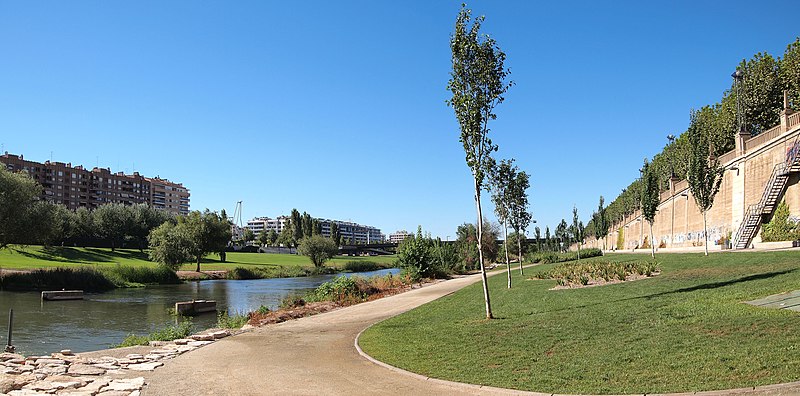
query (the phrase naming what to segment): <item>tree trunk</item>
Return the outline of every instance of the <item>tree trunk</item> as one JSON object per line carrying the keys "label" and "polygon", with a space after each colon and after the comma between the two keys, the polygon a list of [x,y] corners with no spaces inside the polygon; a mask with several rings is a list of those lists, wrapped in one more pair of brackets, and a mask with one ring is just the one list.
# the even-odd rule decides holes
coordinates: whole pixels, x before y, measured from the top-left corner
{"label": "tree trunk", "polygon": [[507,287],[510,289],[512,286],[511,271],[510,266],[510,262],[508,250],[508,246],[507,242],[508,242],[507,224],[504,220],[503,224],[504,232],[504,245],[505,257],[507,268]]}
{"label": "tree trunk", "polygon": [[198,255],[196,257],[196,272],[200,273],[200,265],[201,257],[202,256]]}
{"label": "tree trunk", "polygon": [[477,244],[479,255],[479,262],[482,280],[482,283],[485,300],[486,316],[487,319],[493,319],[491,308],[489,291],[486,272],[483,260],[482,243],[482,214],[480,198],[480,187],[478,184],[477,178],[474,178],[475,198],[478,219],[477,226]]}
{"label": "tree trunk", "polygon": [[703,211],[704,229],[704,236],[705,240],[704,244],[705,252],[705,256],[708,256],[708,241],[707,228],[707,224],[706,211]]}
{"label": "tree trunk", "polygon": [[650,228],[651,246],[651,257],[654,258],[655,258],[655,249],[653,231],[653,225],[651,221],[650,223]]}
{"label": "tree trunk", "polygon": [[520,275],[524,275],[523,266],[523,255],[521,247],[521,241],[520,232],[518,229],[517,234],[518,238],[517,239],[518,245],[519,261],[519,265]]}

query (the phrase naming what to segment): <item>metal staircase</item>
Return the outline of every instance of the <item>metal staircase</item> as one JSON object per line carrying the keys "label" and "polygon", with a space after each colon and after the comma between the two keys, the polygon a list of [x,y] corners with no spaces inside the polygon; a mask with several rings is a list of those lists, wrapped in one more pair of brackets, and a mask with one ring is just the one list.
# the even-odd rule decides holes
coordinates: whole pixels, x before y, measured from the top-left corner
{"label": "metal staircase", "polygon": [[[735,249],[742,249],[747,248],[754,237],[757,233],[764,219],[768,218],[776,208],[786,188],[790,174],[796,172],[800,171],[800,150],[793,150],[787,156],[786,162],[780,163],[775,166],[759,202],[748,207],[743,220],[733,239],[732,247]],[[793,147],[798,147],[797,143],[800,141],[800,136],[799,134]]]}

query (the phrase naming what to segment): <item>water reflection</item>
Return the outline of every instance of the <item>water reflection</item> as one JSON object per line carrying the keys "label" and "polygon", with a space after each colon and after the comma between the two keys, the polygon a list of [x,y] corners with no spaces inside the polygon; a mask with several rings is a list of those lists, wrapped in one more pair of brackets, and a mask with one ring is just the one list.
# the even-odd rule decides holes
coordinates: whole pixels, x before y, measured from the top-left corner
{"label": "water reflection", "polygon": [[[217,300],[219,309],[226,309],[230,312],[249,312],[263,305],[275,309],[283,298],[291,293],[303,293],[339,275],[322,275],[309,277],[230,281],[226,280],[205,281],[134,289],[119,289],[100,294],[86,294],[84,300],[42,302],[38,292],[0,292],[0,344],[6,345],[7,315],[9,308],[14,308],[14,331],[12,340],[18,351],[25,354],[44,354],[68,348],[74,351],[86,351],[106,348],[121,341],[127,334],[146,334],[168,323],[174,323],[177,319],[168,314],[168,309],[174,307],[175,302],[196,299]],[[206,314],[192,319],[198,328],[212,327],[216,322],[216,315]],[[397,268],[356,274],[362,276],[397,274]]]}

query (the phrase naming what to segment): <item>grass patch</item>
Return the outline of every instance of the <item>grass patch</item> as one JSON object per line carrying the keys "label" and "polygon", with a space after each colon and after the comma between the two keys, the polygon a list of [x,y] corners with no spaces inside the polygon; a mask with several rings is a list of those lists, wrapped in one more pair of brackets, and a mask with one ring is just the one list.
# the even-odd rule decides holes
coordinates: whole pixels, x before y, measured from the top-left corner
{"label": "grass patch", "polygon": [[[247,314],[241,313],[234,313],[232,314],[226,311],[218,312],[217,321],[217,327],[225,329],[239,329],[244,326],[247,322],[249,318]],[[261,311],[261,308],[258,310]]]}
{"label": "grass patch", "polygon": [[[504,275],[489,278],[495,320],[485,320],[481,284],[477,283],[433,302],[375,325],[361,335],[360,346],[378,360],[427,376],[463,382],[542,392],[605,394],[687,392],[748,387],[800,380],[800,361],[797,356],[800,339],[800,313],[754,307],[740,302],[800,288],[800,252],[789,252],[719,253],[704,257],[699,254],[663,254],[659,256],[661,275],[644,280],[599,287],[548,291],[557,283],[553,280],[525,280],[516,273],[514,287],[507,290]],[[648,256],[618,254],[604,257],[611,262],[646,261]],[[544,265],[543,270],[553,269],[554,265]]]}
{"label": "grass patch", "polygon": [[346,262],[340,267],[342,270],[350,272],[362,272],[375,271],[377,270],[391,268],[395,266],[395,262],[379,262],[367,260],[350,260]]}
{"label": "grass patch", "polygon": [[194,326],[190,319],[183,318],[185,319],[177,325],[169,325],[164,327],[144,336],[133,334],[128,335],[120,344],[113,346],[115,348],[134,346],[147,345],[151,341],[171,341],[177,339],[188,337],[193,332]]}
{"label": "grass patch", "polygon": [[[548,264],[578,260],[578,251],[571,251],[569,252],[537,252],[530,255],[527,261],[534,263]],[[596,257],[603,255],[601,250],[596,248],[590,248],[580,250],[580,258],[582,259]]]}
{"label": "grass patch", "polygon": [[25,291],[60,290],[66,289],[71,290],[83,290],[89,292],[101,292],[113,289],[117,286],[101,271],[88,267],[80,268],[65,268],[39,269],[24,273],[0,273],[0,290]]}

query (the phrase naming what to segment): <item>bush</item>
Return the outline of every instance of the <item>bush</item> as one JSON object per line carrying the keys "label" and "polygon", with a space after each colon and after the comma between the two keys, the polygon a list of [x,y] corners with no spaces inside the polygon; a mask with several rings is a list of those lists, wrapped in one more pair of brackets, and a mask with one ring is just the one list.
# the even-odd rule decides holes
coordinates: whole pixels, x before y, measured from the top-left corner
{"label": "bush", "polygon": [[295,294],[289,294],[280,301],[279,308],[282,309],[288,309],[300,307],[305,306],[306,302],[302,296]]}
{"label": "bush", "polygon": [[323,237],[319,235],[314,235],[314,236],[303,238],[298,244],[297,251],[301,254],[309,257],[315,267],[322,267],[326,261],[338,254],[338,247],[332,239]]}
{"label": "bush", "polygon": [[326,282],[317,287],[313,292],[306,296],[305,300],[308,302],[330,301],[337,302],[345,302],[350,303],[363,300],[366,296],[361,291],[355,279],[351,277],[340,276],[332,281]]}
{"label": "bush", "polygon": [[783,241],[791,241],[800,239],[800,227],[798,223],[789,218],[790,210],[784,199],[776,208],[773,216],[769,223],[763,224],[762,239],[764,242]]}

